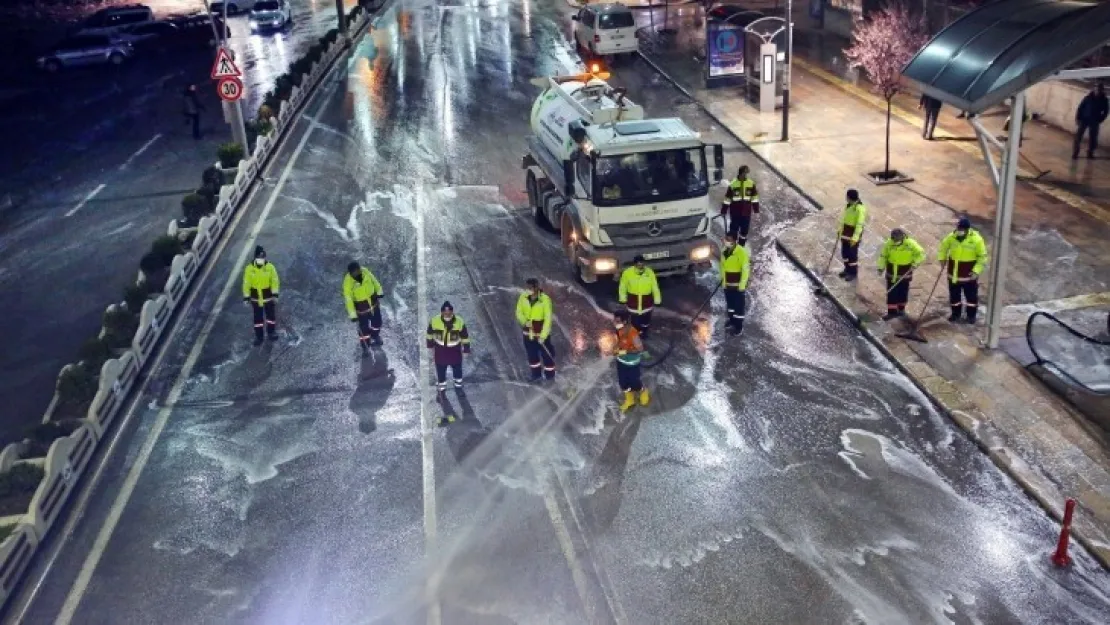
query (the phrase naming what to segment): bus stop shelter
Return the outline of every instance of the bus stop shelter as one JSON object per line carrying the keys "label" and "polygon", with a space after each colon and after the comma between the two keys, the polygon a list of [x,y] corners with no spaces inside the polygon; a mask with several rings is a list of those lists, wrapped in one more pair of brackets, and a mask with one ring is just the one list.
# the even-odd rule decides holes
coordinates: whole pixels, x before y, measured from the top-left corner
{"label": "bus stop shelter", "polygon": [[[1065,70],[1110,41],[1110,2],[1081,2],[1050,0],[999,0],[973,10],[941,31],[914,56],[901,73],[907,82],[924,93],[968,113],[997,190],[998,199],[995,217],[993,260],[990,264],[988,348],[998,347],[1005,279],[1008,257],[1020,139],[1025,115],[1025,91],[1037,83],[1047,80],[1094,78],[1110,76],[1110,67]],[[1009,100],[1011,104],[1010,128],[1006,142],[1002,143],[984,130],[975,115]],[[1001,166],[996,166],[988,144],[993,144],[1001,150]]]}

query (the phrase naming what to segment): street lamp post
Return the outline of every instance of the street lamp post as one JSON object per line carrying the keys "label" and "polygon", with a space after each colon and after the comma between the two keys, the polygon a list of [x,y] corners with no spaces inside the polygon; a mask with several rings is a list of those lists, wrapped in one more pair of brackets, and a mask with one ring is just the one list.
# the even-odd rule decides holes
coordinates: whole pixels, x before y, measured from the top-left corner
{"label": "street lamp post", "polygon": [[[225,118],[231,126],[234,141],[242,146],[245,153],[251,150],[248,140],[245,125],[245,119],[242,106],[242,97],[232,102],[222,101]],[[217,44],[217,55],[224,50],[234,58],[228,45],[226,36],[227,32],[226,20],[227,2],[223,6],[223,29],[217,28],[208,0],[203,0]]]}
{"label": "street lamp post", "polygon": [[785,61],[784,65],[785,69],[783,81],[783,107],[782,128],[781,141],[789,141],[790,84],[792,79],[792,55],[793,38],[792,34],[793,28],[792,12],[793,0],[788,0],[787,4],[786,21],[786,40]]}
{"label": "street lamp post", "polygon": [[337,28],[340,36],[344,41],[348,41],[348,30],[346,17],[344,11],[343,0],[335,0],[335,8],[336,6],[338,24]]}

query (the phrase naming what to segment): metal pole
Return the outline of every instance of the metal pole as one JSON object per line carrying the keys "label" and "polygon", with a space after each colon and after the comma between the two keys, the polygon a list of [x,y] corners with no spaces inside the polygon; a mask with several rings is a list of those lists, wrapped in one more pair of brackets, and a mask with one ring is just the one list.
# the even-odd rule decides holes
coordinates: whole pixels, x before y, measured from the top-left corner
{"label": "metal pole", "polygon": [[[249,153],[251,149],[248,140],[245,125],[245,118],[242,106],[242,98],[232,103],[223,102],[224,117],[231,126],[234,141],[242,145],[245,153]],[[217,49],[217,56],[220,49],[226,50],[234,59],[231,49],[227,44],[227,23],[226,19],[227,3],[224,4],[223,23],[224,29],[218,29],[213,17],[208,0],[203,0],[206,11],[209,16],[211,25],[218,44]]]}
{"label": "metal pole", "polygon": [[347,23],[342,0],[335,0],[338,22],[338,29],[339,35],[344,41],[348,41],[348,32]]}
{"label": "metal pole", "polygon": [[995,229],[995,251],[990,270],[989,320],[987,342],[988,349],[997,349],[999,342],[1005,284],[1005,278],[1008,261],[1017,167],[1020,156],[1019,147],[1021,140],[1025,110],[1025,99],[1024,92],[1014,95],[1011,110],[1011,119],[1000,179]]}
{"label": "metal pole", "polygon": [[792,13],[793,0],[788,0],[787,5],[786,32],[785,69],[783,83],[783,111],[781,141],[789,141],[790,83],[792,79],[792,51],[793,39],[792,32],[793,28]]}

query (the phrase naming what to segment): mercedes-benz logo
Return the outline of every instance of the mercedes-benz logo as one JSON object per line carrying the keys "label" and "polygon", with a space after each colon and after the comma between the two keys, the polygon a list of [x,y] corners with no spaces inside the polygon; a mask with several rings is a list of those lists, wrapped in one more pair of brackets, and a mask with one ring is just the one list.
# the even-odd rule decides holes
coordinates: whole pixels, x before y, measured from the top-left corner
{"label": "mercedes-benz logo", "polygon": [[656,221],[652,221],[647,225],[648,234],[653,237],[657,237],[661,234],[663,230],[660,224]]}

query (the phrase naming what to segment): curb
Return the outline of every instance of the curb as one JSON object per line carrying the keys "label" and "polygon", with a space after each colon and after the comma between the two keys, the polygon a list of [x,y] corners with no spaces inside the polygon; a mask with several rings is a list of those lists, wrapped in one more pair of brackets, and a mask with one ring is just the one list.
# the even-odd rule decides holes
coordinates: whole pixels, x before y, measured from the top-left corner
{"label": "curb", "polygon": [[[861,333],[874,346],[927,398],[939,412],[945,415],[991,460],[993,464],[1011,479],[1054,520],[1062,523],[1062,514],[1056,511],[1052,503],[1041,495],[1035,484],[1013,470],[1013,463],[1007,462],[998,448],[992,448],[970,423],[960,419],[915,377],[913,373],[867,328],[859,317],[838,298],[830,294],[829,298],[841,312]],[[769,169],[774,172],[803,197],[820,210],[823,206],[764,157],[756,152],[707,107],[654,61],[641,51],[639,55],[648,65],[698,106],[729,134],[747,148]],[[1083,531],[1073,525],[1071,531],[1077,542],[1105,569],[1110,570],[1110,552],[1099,547],[1097,541],[1090,540]],[[824,282],[789,249],[777,236],[774,243],[791,261],[817,285],[824,287]]]}
{"label": "curb", "polygon": [[677,81],[667,72],[661,68],[658,64],[642,51],[638,51],[638,55],[656,72],[669,82],[703,111],[712,119],[728,134],[732,136],[768,169],[775,173],[796,192],[819,210],[824,210],[822,204],[788,177],[765,157],[754,150],[719,117],[714,113],[702,102]]}

